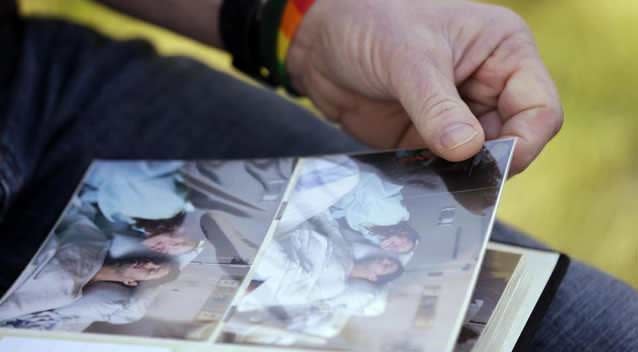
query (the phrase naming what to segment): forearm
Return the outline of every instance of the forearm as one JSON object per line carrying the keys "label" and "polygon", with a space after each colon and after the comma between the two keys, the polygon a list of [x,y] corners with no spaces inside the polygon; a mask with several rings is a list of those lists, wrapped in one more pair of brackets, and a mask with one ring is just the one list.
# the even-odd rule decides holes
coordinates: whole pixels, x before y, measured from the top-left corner
{"label": "forearm", "polygon": [[165,28],[203,43],[214,47],[223,48],[223,44],[221,38],[219,28],[219,17],[221,6],[224,0],[198,0],[194,1],[174,0],[165,0],[161,1],[153,0],[97,0],[100,2],[112,8],[129,15]]}

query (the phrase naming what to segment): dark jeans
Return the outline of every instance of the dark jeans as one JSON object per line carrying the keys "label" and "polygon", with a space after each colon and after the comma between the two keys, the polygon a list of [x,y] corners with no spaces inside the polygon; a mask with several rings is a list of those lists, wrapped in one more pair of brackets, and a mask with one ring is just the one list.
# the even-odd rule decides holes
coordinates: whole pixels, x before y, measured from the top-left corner
{"label": "dark jeans", "polygon": [[[6,211],[0,230],[0,284],[5,290],[33,254],[64,207],[92,158],[173,159],[210,159],[284,156],[355,151],[364,148],[336,129],[312,117],[308,112],[289,103],[266,90],[250,86],[187,58],[160,57],[143,41],[113,41],[79,26],[51,20],[25,20],[0,25],[0,132],[0,182]],[[535,339],[535,349],[542,351],[638,351],[638,294],[626,285],[579,262],[573,262]],[[533,240],[498,223],[492,236],[498,240],[538,246]]]}

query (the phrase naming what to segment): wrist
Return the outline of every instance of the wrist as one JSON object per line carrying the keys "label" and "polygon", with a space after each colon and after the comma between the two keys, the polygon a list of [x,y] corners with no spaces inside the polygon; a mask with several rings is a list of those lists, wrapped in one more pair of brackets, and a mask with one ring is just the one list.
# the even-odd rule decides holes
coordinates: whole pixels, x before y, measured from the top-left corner
{"label": "wrist", "polygon": [[[307,21],[305,21],[310,10],[314,8],[315,0],[288,0],[282,17],[279,29],[277,47],[278,74],[282,82],[289,92],[297,93],[300,85],[297,81],[293,84],[291,72],[302,72],[302,67],[297,70],[298,63],[305,57],[304,53],[309,52],[303,48],[308,46],[308,34],[301,34],[304,22],[307,29]],[[290,68],[297,69],[290,72]]]}
{"label": "wrist", "polygon": [[291,88],[303,95],[307,92],[303,84],[302,75],[306,71],[306,67],[310,62],[310,54],[312,46],[317,43],[313,43],[314,38],[318,38],[315,32],[318,27],[316,24],[318,16],[316,15],[320,10],[316,3],[312,8],[308,10],[299,24],[295,34],[291,41],[286,55],[285,64],[285,69],[288,75]]}
{"label": "wrist", "polygon": [[305,15],[316,0],[226,0],[222,6],[220,22],[220,31],[223,43],[233,57],[233,63],[236,68],[258,80],[274,86],[282,85],[291,88],[288,73],[288,60],[293,42],[298,42],[296,36]]}

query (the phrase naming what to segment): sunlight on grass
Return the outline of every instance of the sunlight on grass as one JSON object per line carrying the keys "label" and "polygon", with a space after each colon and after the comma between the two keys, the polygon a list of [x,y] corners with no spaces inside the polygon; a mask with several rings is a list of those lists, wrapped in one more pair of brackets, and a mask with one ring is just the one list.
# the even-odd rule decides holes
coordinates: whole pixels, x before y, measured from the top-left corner
{"label": "sunlight on grass", "polygon": [[629,281],[638,288],[638,237],[634,231],[638,209],[638,168],[636,164],[638,145],[637,94],[638,69],[633,63],[638,54],[638,34],[635,30],[638,17],[638,2],[627,0],[601,3],[575,0],[555,1],[507,1],[506,3],[524,16],[534,31],[542,54],[557,82],[565,107],[566,123],[562,132],[530,169],[508,183],[500,216],[575,257],[582,259]]}
{"label": "sunlight on grass", "polygon": [[[510,6],[528,20],[537,38],[541,52],[558,84],[564,104],[567,120],[564,129],[529,170],[508,183],[500,212],[500,217],[570,255],[588,262],[638,286],[638,236],[634,230],[638,213],[638,99],[638,66],[634,64],[638,54],[638,33],[635,29],[638,18],[638,0],[616,0],[607,2],[575,0],[503,0],[494,2]],[[161,53],[190,55],[218,69],[229,69],[229,60],[226,55],[170,33],[111,12],[88,1],[42,0],[24,0],[23,7],[24,13],[60,16],[90,26],[117,38],[144,37],[151,39]]]}

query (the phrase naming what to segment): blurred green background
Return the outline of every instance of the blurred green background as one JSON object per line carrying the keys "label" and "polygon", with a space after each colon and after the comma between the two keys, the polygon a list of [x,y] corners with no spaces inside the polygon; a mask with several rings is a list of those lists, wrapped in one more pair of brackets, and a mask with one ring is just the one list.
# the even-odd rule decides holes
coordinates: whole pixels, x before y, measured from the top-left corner
{"label": "blurred green background", "polygon": [[[586,0],[499,0],[491,2],[510,6],[528,21],[536,36],[542,55],[558,85],[566,111],[566,123],[563,130],[531,168],[508,183],[499,213],[500,218],[530,233],[554,247],[623,279],[638,289],[638,234],[636,229],[638,214],[638,64],[638,0],[590,1]],[[152,40],[161,53],[190,55],[216,68],[229,69],[229,58],[221,53],[165,31],[117,14],[87,0],[21,0],[22,11],[27,14],[63,17],[92,27],[117,38],[144,37]]]}

